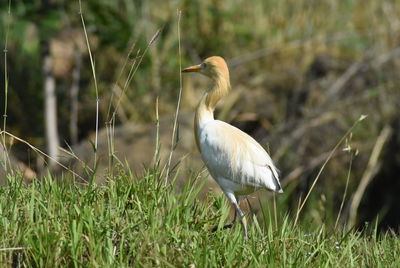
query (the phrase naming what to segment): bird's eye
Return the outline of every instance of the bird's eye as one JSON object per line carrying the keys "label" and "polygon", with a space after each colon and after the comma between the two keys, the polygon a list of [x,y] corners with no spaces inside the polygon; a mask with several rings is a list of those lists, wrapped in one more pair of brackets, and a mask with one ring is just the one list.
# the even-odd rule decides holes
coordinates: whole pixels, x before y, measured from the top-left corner
{"label": "bird's eye", "polygon": [[201,65],[201,69],[204,70],[207,66],[207,64],[203,62]]}

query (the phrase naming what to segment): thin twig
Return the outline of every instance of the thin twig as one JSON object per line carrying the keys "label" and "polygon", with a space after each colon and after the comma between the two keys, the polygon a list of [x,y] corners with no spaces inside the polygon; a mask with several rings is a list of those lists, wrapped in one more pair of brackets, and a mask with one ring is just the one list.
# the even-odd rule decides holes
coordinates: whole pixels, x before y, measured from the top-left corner
{"label": "thin twig", "polygon": [[324,162],[324,160],[328,157],[329,153],[330,152],[325,152],[308,161],[307,165],[298,166],[282,179],[282,183],[281,184],[283,188],[290,183],[295,180],[301,175],[307,171],[311,170],[315,168],[319,165]]}
{"label": "thin twig", "polygon": [[332,97],[338,94],[345,86],[350,80],[351,78],[355,76],[360,69],[365,65],[365,61],[366,60],[362,59],[352,64],[335,82],[327,89],[326,94],[328,97]]}
{"label": "thin twig", "polygon": [[273,154],[273,159],[277,160],[280,159],[287,150],[288,147],[295,142],[301,137],[308,131],[311,129],[316,127],[327,123],[335,119],[336,119],[337,116],[335,112],[328,111],[319,115],[314,118],[303,120],[301,124],[298,124],[298,126],[296,129],[293,125],[290,132],[281,144],[280,149]]}
{"label": "thin twig", "polygon": [[229,60],[229,68],[233,68],[248,62],[262,58],[275,53],[290,49],[294,49],[303,47],[315,42],[320,44],[321,40],[326,43],[341,40],[349,37],[351,33],[347,32],[340,32],[333,35],[320,36],[316,36],[310,39],[306,40],[295,40],[289,43],[284,46],[280,46],[273,48],[262,48],[256,51],[250,53],[246,55],[240,55],[237,57]]}
{"label": "thin twig", "polygon": [[371,66],[374,68],[379,68],[384,64],[390,60],[392,60],[396,57],[399,57],[400,55],[400,48],[398,47],[386,53],[382,54],[377,57],[371,62]]}

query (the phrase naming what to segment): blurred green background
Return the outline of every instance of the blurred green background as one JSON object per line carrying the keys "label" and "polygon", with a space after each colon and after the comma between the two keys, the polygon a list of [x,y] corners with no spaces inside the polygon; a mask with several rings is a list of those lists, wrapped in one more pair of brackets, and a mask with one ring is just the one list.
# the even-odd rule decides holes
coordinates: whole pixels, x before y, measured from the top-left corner
{"label": "blurred green background", "polygon": [[[91,50],[93,55],[98,88],[100,128],[104,128],[120,99],[115,124],[122,133],[118,138],[122,147],[139,143],[139,139],[124,136],[124,126],[131,125],[154,129],[156,99],[159,98],[159,113],[161,118],[171,118],[175,110],[180,85],[179,64],[181,58],[183,67],[197,63],[208,56],[219,55],[225,58],[230,66],[233,92],[217,111],[217,116],[241,128],[266,146],[280,169],[283,183],[290,193],[287,203],[295,211],[299,199],[304,197],[329,153],[350,127],[363,115],[369,116],[357,125],[336,152],[324,170],[311,197],[317,222],[333,221],[330,215],[337,214],[349,179],[343,210],[345,220],[355,216],[360,227],[367,221],[378,220],[382,229],[392,228],[399,231],[400,149],[400,88],[400,2],[393,0],[315,1],[299,0],[173,1],[91,0],[82,2],[82,9]],[[96,111],[96,90],[80,14],[78,1],[45,0],[19,1],[0,2],[0,32],[4,50],[1,56],[0,75],[1,94],[0,111],[5,111],[5,94],[8,87],[6,130],[47,152],[45,99],[46,77],[53,79],[55,86],[58,139],[61,148],[80,148],[94,139]],[[14,163],[39,175],[45,171],[44,160],[22,143],[8,137],[6,143]],[[207,80],[195,77],[184,78],[183,88],[182,116],[191,122],[191,114],[203,89],[207,88]],[[138,167],[148,160],[139,157],[153,154],[155,147],[143,146],[141,152],[133,150]],[[75,99],[70,95],[74,87],[78,90],[76,123],[70,115]],[[181,56],[178,52],[178,10],[180,10]],[[172,126],[167,119],[165,129],[161,128],[161,134],[170,137]],[[52,59],[51,68],[44,70],[45,57]],[[192,137],[188,135],[179,138],[191,144]],[[130,81],[130,70],[136,70],[134,76]],[[185,147],[182,152],[196,154]]]}

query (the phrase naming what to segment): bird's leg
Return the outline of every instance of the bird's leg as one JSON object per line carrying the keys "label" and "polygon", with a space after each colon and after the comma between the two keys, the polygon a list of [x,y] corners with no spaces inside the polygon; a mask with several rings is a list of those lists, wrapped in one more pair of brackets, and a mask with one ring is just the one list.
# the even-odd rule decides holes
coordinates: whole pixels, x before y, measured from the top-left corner
{"label": "bird's leg", "polygon": [[[247,232],[247,221],[245,217],[245,215],[240,208],[238,204],[239,199],[231,192],[225,192],[225,194],[230,202],[234,205],[235,209],[235,216],[233,222],[223,227],[224,229],[232,227],[237,217],[238,216],[239,216],[241,223],[243,227],[244,236],[247,240],[248,233]],[[212,232],[215,232],[217,229],[218,231],[218,226],[213,228]]]}
{"label": "bird's leg", "polygon": [[[238,213],[237,197],[232,193],[228,192],[225,192],[225,194],[229,201],[234,205],[235,209],[235,213],[234,218],[232,222],[224,226],[223,229],[225,229],[232,228],[236,220]],[[212,232],[214,232],[218,230],[218,226],[217,226],[212,229]],[[239,214],[240,216],[240,213]]]}
{"label": "bird's leg", "polygon": [[248,236],[247,227],[247,221],[245,215],[242,211],[237,203],[234,204],[238,215],[239,215],[240,220],[243,227],[244,238],[245,236],[246,240]]}

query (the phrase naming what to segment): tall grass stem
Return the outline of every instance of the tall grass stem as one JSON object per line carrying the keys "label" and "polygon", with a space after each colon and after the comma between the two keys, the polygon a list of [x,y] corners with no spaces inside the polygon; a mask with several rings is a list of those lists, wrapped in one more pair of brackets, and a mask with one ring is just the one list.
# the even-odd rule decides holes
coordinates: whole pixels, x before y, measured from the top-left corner
{"label": "tall grass stem", "polygon": [[4,104],[3,123],[3,127],[2,144],[4,151],[4,158],[5,160],[4,167],[7,172],[7,163],[8,165],[9,163],[11,172],[13,172],[11,167],[11,163],[9,157],[6,142],[6,135],[5,133],[7,124],[8,96],[8,63],[7,59],[8,47],[8,40],[9,32],[11,21],[11,0],[9,0],[8,4],[6,30],[4,48]]}
{"label": "tall grass stem", "polygon": [[96,98],[96,122],[95,133],[94,154],[94,167],[96,167],[97,159],[98,136],[99,126],[99,98],[97,81],[95,69],[95,65],[92,53],[88,36],[86,28],[85,21],[83,15],[81,0],[79,0],[79,13],[84,31],[86,43],[87,46],[90,59],[91,66],[94,82]]}
{"label": "tall grass stem", "polygon": [[337,217],[335,223],[334,229],[336,229],[338,225],[342,211],[347,194],[349,181],[350,179],[351,172],[352,168],[353,158],[353,152],[350,151],[350,158],[349,167],[347,175],[345,189],[343,195],[342,200]]}
{"label": "tall grass stem", "polygon": [[175,115],[174,119],[172,136],[171,141],[171,148],[168,161],[165,180],[165,185],[166,185],[168,181],[168,177],[170,169],[172,158],[173,152],[174,152],[177,141],[176,142],[177,128],[177,123],[180,106],[182,93],[182,75],[181,70],[182,70],[181,49],[181,45],[180,28],[181,14],[181,10],[177,11],[178,20],[177,24],[178,44],[179,66],[179,92]]}

